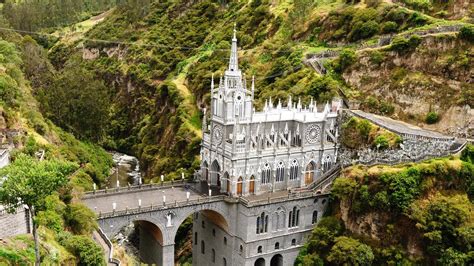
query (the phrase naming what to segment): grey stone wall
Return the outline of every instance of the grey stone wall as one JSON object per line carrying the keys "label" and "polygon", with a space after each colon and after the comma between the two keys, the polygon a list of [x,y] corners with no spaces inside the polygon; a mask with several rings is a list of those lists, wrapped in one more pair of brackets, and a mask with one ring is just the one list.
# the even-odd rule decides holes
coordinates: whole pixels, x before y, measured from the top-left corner
{"label": "grey stone wall", "polygon": [[18,208],[17,212],[13,214],[9,214],[4,210],[0,210],[0,238],[8,237],[20,234],[25,234],[30,233],[31,223],[30,225],[29,215],[24,208]]}

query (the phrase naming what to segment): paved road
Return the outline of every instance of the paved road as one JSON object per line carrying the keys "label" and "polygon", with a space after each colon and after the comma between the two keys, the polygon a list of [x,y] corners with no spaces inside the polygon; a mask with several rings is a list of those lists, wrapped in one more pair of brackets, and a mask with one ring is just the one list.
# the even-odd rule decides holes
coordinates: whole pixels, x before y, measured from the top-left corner
{"label": "paved road", "polygon": [[451,139],[451,137],[442,134],[437,132],[428,130],[397,120],[392,119],[388,117],[381,116],[369,113],[364,112],[360,110],[351,110],[351,112],[374,123],[387,129],[392,131],[397,132],[404,134],[408,134],[426,137],[430,138],[434,138]]}
{"label": "paved road", "polygon": [[140,190],[123,193],[114,194],[112,193],[106,196],[92,198],[88,198],[83,200],[86,205],[97,213],[102,212],[108,212],[113,210],[113,203],[116,203],[116,210],[118,211],[128,209],[139,208],[139,200],[141,200],[141,206],[144,207],[163,205],[163,195],[166,195],[166,204],[174,204],[175,201],[186,201],[186,191],[190,192],[190,200],[206,198],[191,190],[187,190],[183,187],[176,187],[172,188],[159,189],[161,188],[150,190]]}

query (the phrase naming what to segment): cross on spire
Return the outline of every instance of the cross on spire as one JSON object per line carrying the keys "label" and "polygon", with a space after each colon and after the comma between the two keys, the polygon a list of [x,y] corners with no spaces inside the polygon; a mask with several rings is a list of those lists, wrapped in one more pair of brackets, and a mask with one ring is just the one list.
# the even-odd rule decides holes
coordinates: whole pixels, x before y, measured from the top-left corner
{"label": "cross on spire", "polygon": [[232,42],[231,53],[229,61],[229,71],[237,71],[238,69],[238,59],[237,48],[236,27],[236,23],[234,23],[233,35]]}

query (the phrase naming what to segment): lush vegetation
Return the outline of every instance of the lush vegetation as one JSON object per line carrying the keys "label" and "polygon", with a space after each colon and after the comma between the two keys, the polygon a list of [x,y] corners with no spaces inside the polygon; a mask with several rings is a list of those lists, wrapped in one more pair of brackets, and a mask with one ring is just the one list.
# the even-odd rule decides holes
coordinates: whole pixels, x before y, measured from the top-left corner
{"label": "lush vegetation", "polygon": [[[8,130],[21,132],[18,136],[6,141],[12,141],[15,148],[12,153],[12,164],[1,170],[0,176],[9,176],[0,187],[0,202],[11,211],[15,211],[17,206],[24,204],[28,205],[34,222],[34,238],[20,236],[10,239],[0,245],[0,264],[14,265],[35,263],[35,257],[47,265],[71,264],[78,263],[85,265],[102,265],[104,261],[101,248],[90,239],[91,232],[97,228],[94,214],[84,205],[71,202],[83,189],[92,189],[92,183],[103,184],[112,164],[111,156],[97,145],[79,141],[73,135],[65,132],[43,117],[38,108],[30,84],[39,88],[48,85],[50,80],[39,76],[48,66],[41,48],[29,37],[23,37],[13,34],[2,34],[4,40],[0,40],[1,98],[0,107],[2,111],[0,117],[0,124]],[[60,239],[62,234],[73,234],[66,239],[75,239],[71,245]],[[44,161],[36,159],[39,153]]]}
{"label": "lush vegetation", "polygon": [[43,0],[39,1],[33,0],[6,0],[1,11],[2,15],[6,18],[11,26],[16,29],[28,31],[34,31],[39,29],[60,27],[61,26],[67,26],[73,23],[83,20],[88,17],[99,12],[102,12],[116,5],[117,0],[102,0],[98,1],[90,0],[73,1],[57,0],[53,1],[49,0]]}
{"label": "lush vegetation", "polygon": [[[340,178],[336,179],[333,188],[334,203],[333,214],[321,220],[315,228],[310,239],[301,252],[297,262],[302,265],[345,264],[383,265],[400,264],[407,265],[420,263],[425,264],[447,264],[464,265],[473,260],[472,245],[472,200],[474,196],[472,188],[474,184],[474,166],[471,162],[473,145],[467,147],[461,158],[449,158],[432,160],[421,163],[391,167],[385,166],[366,168],[358,166],[346,170]],[[363,228],[366,222],[372,224],[367,228]]]}
{"label": "lush vegetation", "polygon": [[356,118],[357,117],[352,117],[342,125],[342,131],[343,129],[342,138],[342,142],[346,146],[353,149],[362,148],[367,148],[367,147],[379,149],[396,148],[402,141],[401,137],[376,125],[375,125],[364,119]]}
{"label": "lush vegetation", "polygon": [[[472,27],[463,27],[457,37],[442,39],[438,43],[455,43],[456,51],[439,54],[418,36],[396,37],[391,44],[381,49],[369,49],[366,54],[357,50],[355,43],[376,44],[377,36],[402,32],[436,22],[446,23],[424,13],[433,14],[433,10],[418,9],[414,11],[395,4],[375,0],[359,1],[233,1],[151,1],[147,0],[15,1],[8,0],[3,6],[0,26],[53,33],[49,35],[21,36],[0,31],[0,125],[26,133],[14,139],[17,150],[13,155],[13,159],[45,150],[45,160],[66,160],[81,166],[57,192],[50,196],[38,215],[40,236],[49,244],[40,246],[45,264],[66,264],[71,261],[84,264],[98,263],[98,252],[85,237],[95,226],[92,213],[82,206],[71,203],[72,197],[96,184],[103,185],[112,164],[110,157],[100,146],[137,155],[149,181],[165,173],[167,178],[176,178],[183,170],[189,177],[198,166],[202,109],[209,106],[209,86],[212,73],[217,79],[226,67],[234,21],[238,30],[240,66],[250,81],[250,75],[256,75],[256,106],[259,110],[267,98],[286,101],[290,95],[306,104],[313,98],[322,103],[343,92],[350,98],[360,99],[362,109],[384,115],[398,115],[393,98],[385,97],[388,93],[374,93],[358,88],[375,82],[369,78],[371,74],[392,90],[419,85],[440,95],[449,90],[449,85],[425,81],[424,72],[414,71],[404,64],[393,67],[391,62],[424,56],[437,58],[430,76],[444,75],[459,82],[459,91],[445,93],[441,99],[448,99],[458,105],[472,104],[472,86],[461,79],[470,68],[472,53],[466,43],[472,43]],[[324,247],[327,252],[319,254],[315,261],[338,263],[378,263],[400,257],[400,248],[376,249],[365,241],[345,234],[341,228]],[[350,145],[384,149],[398,146],[400,138],[364,121],[352,120],[344,125],[348,137],[344,141]],[[344,48],[337,59],[327,65],[328,75],[320,76],[302,63],[306,54],[340,47]],[[75,23],[114,6],[105,20],[74,38],[62,38],[63,25],[74,31]],[[402,174],[407,180],[402,188],[412,192],[399,194],[399,200],[417,200],[421,194],[414,190],[420,181],[418,175],[410,172]],[[369,206],[389,206],[398,212],[402,208],[411,208],[393,203],[391,196],[376,193],[377,199],[369,198]],[[32,249],[25,254],[4,247],[0,253],[16,262],[33,260]],[[356,85],[349,83],[350,72],[361,70],[361,62],[367,62],[363,69],[375,69]],[[397,187],[401,177],[390,176],[383,185]],[[55,252],[50,246],[57,248],[62,256],[50,263],[47,255]],[[443,250],[455,257],[462,257],[463,249]],[[11,245],[23,241],[32,248],[34,243],[25,240],[14,240]],[[426,223],[426,230],[439,230]],[[344,253],[354,253],[354,257],[344,257]],[[56,202],[54,209],[47,202]],[[317,256],[311,249],[308,256]],[[425,118],[426,110],[418,121]],[[459,204],[462,200],[448,202]]]}

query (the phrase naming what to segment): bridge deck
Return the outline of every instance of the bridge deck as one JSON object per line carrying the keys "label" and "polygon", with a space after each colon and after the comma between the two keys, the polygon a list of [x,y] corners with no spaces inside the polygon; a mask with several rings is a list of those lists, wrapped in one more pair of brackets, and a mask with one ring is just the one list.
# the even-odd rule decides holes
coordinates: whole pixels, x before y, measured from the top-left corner
{"label": "bridge deck", "polygon": [[86,205],[97,213],[109,212],[113,210],[113,203],[116,203],[116,211],[138,208],[139,206],[139,198],[141,201],[141,207],[158,206],[163,206],[163,195],[166,195],[166,205],[171,205],[175,203],[175,201],[180,202],[187,201],[186,192],[190,192],[190,200],[197,200],[205,197],[191,190],[187,190],[183,187],[165,188],[160,189],[158,186],[156,189],[146,190],[137,190],[124,193],[112,193],[95,197],[94,196],[84,199],[83,200]]}

